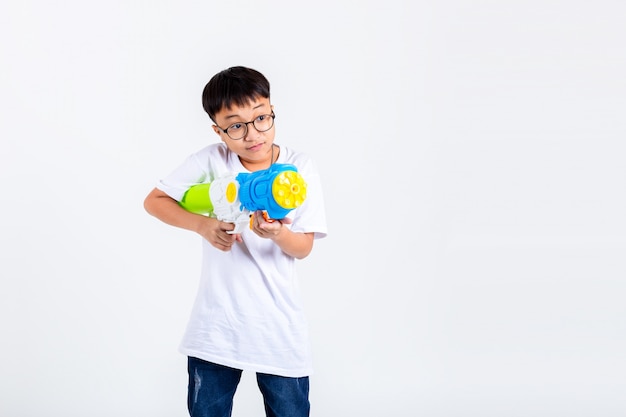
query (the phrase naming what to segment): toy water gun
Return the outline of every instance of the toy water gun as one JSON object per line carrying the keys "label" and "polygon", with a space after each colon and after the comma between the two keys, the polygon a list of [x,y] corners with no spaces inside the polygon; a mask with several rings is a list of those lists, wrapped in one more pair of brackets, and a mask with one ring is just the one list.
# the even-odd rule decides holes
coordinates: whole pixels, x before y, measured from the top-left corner
{"label": "toy water gun", "polygon": [[261,210],[266,220],[270,221],[285,218],[288,213],[302,204],[306,197],[307,184],[295,166],[290,164],[273,164],[267,169],[250,173],[228,174],[215,179],[211,182],[194,185],[188,189],[179,203],[182,207],[191,212],[217,218],[218,220],[235,224],[235,229],[228,233],[241,233],[246,224],[251,224],[252,220],[251,215],[254,211]]}

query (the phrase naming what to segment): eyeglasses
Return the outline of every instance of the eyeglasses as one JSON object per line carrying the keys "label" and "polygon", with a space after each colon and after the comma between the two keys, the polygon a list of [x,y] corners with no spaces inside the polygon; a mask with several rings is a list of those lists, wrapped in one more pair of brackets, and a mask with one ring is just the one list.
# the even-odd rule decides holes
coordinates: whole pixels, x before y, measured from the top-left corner
{"label": "eyeglasses", "polygon": [[218,129],[225,133],[233,140],[239,140],[243,138],[247,135],[248,131],[248,124],[253,124],[254,128],[259,132],[264,132],[269,130],[273,127],[274,123],[275,115],[273,111],[272,114],[266,114],[257,116],[253,121],[247,122],[240,122],[232,124],[227,129],[223,129],[217,125]]}

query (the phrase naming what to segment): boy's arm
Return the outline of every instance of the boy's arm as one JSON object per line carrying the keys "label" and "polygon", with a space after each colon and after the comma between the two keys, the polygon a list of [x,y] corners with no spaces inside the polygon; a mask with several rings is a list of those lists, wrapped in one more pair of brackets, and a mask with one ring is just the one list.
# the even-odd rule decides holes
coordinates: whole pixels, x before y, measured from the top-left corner
{"label": "boy's arm", "polygon": [[222,222],[216,219],[190,212],[181,207],[178,202],[161,190],[154,188],[144,200],[144,208],[150,214],[167,224],[195,232],[202,236],[215,247],[221,250],[226,251],[230,250],[235,241],[241,241],[241,236],[237,234],[229,234],[228,231],[232,231],[236,225],[230,223]]}
{"label": "boy's arm", "polygon": [[251,229],[260,237],[272,239],[281,249],[285,253],[298,259],[302,259],[309,255],[312,249],[314,241],[314,233],[308,233],[294,232],[283,225],[291,222],[290,218],[268,222],[264,217],[260,211],[254,213]]}

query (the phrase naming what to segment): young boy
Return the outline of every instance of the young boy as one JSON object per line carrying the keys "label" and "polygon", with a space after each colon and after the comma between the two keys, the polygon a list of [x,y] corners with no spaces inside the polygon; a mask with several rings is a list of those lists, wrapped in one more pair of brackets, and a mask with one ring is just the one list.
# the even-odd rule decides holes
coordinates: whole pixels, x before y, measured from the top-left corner
{"label": "young boy", "polygon": [[[309,415],[309,376],[312,371],[310,350],[305,316],[299,294],[295,263],[310,254],[315,239],[324,237],[327,231],[324,204],[319,176],[313,161],[306,155],[275,143],[275,115],[270,99],[269,81],[256,70],[240,66],[227,69],[213,76],[203,89],[202,104],[214,124],[212,128],[222,141],[208,146],[191,155],[170,174],[161,180],[145,199],[144,206],[148,213],[168,224],[195,232],[202,237],[203,255],[199,289],[180,349],[188,358],[188,409],[192,417],[223,417],[231,415],[234,395],[243,370],[256,372],[258,385],[263,396],[267,417],[297,417]],[[232,234],[235,225],[185,210],[179,204],[187,189],[194,184],[209,182],[228,173],[252,172],[267,168],[274,163],[293,164],[307,184],[305,201],[280,221],[268,221],[259,213],[254,213],[250,227],[239,234]]]}

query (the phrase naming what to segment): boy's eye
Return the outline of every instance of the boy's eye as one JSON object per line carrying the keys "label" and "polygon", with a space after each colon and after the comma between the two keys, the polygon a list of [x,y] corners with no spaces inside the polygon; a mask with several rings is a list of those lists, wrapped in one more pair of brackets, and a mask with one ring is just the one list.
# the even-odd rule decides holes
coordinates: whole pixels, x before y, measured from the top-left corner
{"label": "boy's eye", "polygon": [[236,123],[232,125],[228,128],[231,130],[237,130],[242,128],[243,126],[244,125],[240,123]]}
{"label": "boy's eye", "polygon": [[267,115],[261,115],[257,117],[256,120],[257,121],[263,121],[266,117],[267,119]]}

